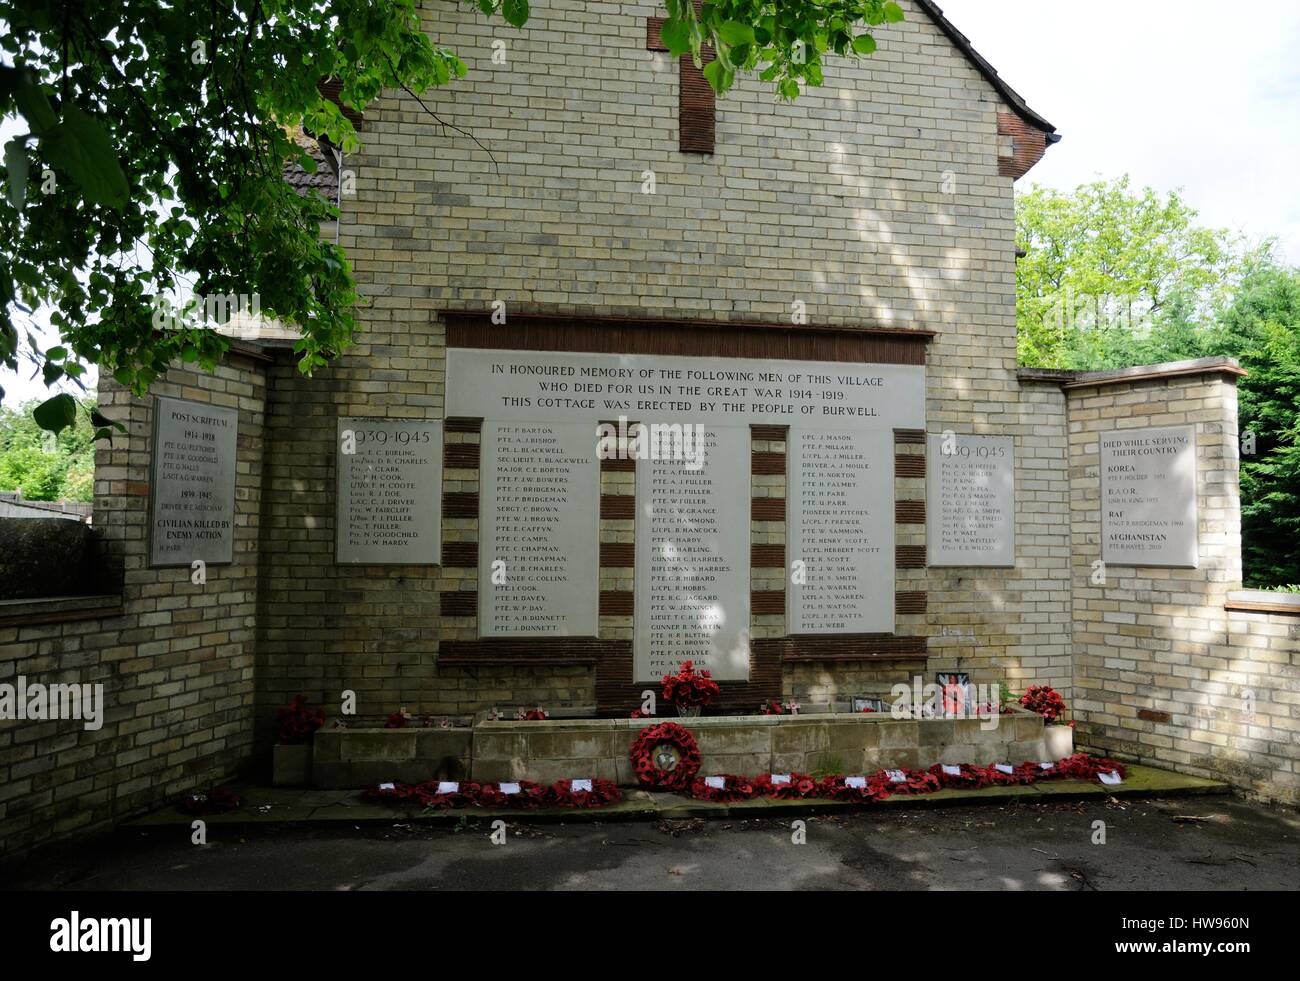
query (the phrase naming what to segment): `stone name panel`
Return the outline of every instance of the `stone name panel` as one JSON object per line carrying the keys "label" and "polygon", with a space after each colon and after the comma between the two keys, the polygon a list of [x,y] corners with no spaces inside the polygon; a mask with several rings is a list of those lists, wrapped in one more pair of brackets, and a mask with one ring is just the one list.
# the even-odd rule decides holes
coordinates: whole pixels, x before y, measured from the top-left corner
{"label": "stone name panel", "polygon": [[1104,432],[1099,436],[1101,497],[1102,559],[1109,564],[1195,568],[1198,563],[1198,524],[1196,446],[1194,426]]}
{"label": "stone name panel", "polygon": [[345,564],[434,565],[440,563],[443,430],[441,421],[341,418],[337,419],[336,563]]}
{"label": "stone name panel", "polygon": [[478,614],[480,637],[595,637],[598,632],[599,578],[599,467],[597,433],[594,424],[485,421],[482,429]]}
{"label": "stone name panel", "polygon": [[746,427],[706,427],[682,454],[674,451],[679,444],[667,433],[651,434],[650,458],[637,460],[636,473],[634,681],[654,683],[689,659],[719,680],[749,680],[750,565],[750,430]]}
{"label": "stone name panel", "polygon": [[1014,437],[947,434],[929,434],[927,438],[927,554],[929,566],[1010,567],[1015,565],[1014,523],[1015,515],[1014,496],[1015,478]]}
{"label": "stone name panel", "polygon": [[233,561],[234,511],[238,417],[238,410],[167,397],[156,397],[154,404],[152,479],[150,490],[150,565],[155,566],[189,566],[196,560],[209,564],[228,564]]}
{"label": "stone name panel", "polygon": [[893,633],[895,623],[894,474],[894,445],[892,433],[871,431],[845,432],[790,430],[788,441],[787,533],[788,537],[787,631],[792,634]]}

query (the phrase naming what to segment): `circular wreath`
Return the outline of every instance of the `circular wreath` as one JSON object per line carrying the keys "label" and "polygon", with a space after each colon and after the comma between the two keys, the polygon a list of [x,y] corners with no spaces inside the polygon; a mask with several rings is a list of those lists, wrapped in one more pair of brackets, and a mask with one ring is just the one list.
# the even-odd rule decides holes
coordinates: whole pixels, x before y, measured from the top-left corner
{"label": "circular wreath", "polygon": [[641,730],[630,751],[630,758],[633,770],[640,784],[645,787],[677,791],[687,791],[702,763],[696,740],[688,730],[673,722],[665,722]]}

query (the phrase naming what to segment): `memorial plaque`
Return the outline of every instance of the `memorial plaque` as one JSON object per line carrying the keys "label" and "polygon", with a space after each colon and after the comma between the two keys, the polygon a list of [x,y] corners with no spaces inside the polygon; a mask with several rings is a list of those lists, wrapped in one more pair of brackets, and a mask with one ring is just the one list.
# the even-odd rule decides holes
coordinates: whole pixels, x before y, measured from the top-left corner
{"label": "memorial plaque", "polygon": [[1190,426],[1106,432],[1099,437],[1101,490],[1102,559],[1107,563],[1132,566],[1198,567],[1198,516],[1195,430]]}
{"label": "memorial plaque", "polygon": [[[892,633],[895,621],[894,478],[894,439],[891,431],[824,432],[791,429],[788,439],[787,560],[791,572],[786,593],[788,633],[795,634]],[[792,563],[802,563],[796,576]]]}
{"label": "memorial plaque", "polygon": [[168,397],[156,397],[154,404],[152,479],[150,491],[150,565],[155,566],[189,566],[197,559],[209,564],[230,564],[233,560],[234,507],[238,410]]}
{"label": "memorial plaque", "polygon": [[595,424],[485,421],[482,429],[478,613],[480,637],[596,636],[598,632],[599,583],[599,503],[600,475]]}
{"label": "memorial plaque", "polygon": [[336,562],[342,564],[397,565],[440,565],[441,536],[443,429],[440,421],[355,418],[337,419]]}
{"label": "memorial plaque", "polygon": [[927,439],[927,557],[929,566],[1014,567],[1014,437],[930,434]]}
{"label": "memorial plaque", "polygon": [[680,460],[667,447],[675,440],[667,433],[651,434],[650,458],[637,460],[636,486],[634,675],[637,682],[656,682],[689,659],[698,669],[709,669],[716,680],[749,680],[751,437],[748,427],[705,427]]}

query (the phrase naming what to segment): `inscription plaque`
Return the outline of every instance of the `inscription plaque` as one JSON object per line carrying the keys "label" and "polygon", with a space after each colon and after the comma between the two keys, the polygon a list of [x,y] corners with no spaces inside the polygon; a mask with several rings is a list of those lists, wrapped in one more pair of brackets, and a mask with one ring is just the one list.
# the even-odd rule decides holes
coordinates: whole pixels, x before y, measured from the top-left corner
{"label": "inscription plaque", "polygon": [[1014,437],[928,434],[927,441],[927,558],[929,566],[1014,567]]}
{"label": "inscription plaque", "polygon": [[150,565],[155,566],[190,566],[196,559],[208,564],[230,564],[233,560],[234,504],[238,418],[238,410],[168,397],[154,398],[152,481],[150,489]]}
{"label": "inscription plaque", "polygon": [[1195,430],[1189,426],[1106,432],[1099,436],[1101,490],[1102,558],[1107,563],[1133,566],[1198,567],[1198,517]]}

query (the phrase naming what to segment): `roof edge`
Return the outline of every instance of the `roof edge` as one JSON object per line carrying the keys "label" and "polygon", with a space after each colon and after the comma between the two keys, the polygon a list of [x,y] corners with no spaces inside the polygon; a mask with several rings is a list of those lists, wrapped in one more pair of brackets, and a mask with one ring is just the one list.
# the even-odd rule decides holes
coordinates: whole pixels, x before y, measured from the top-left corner
{"label": "roof edge", "polygon": [[958,48],[984,77],[1003,97],[1015,113],[1028,123],[1047,134],[1048,144],[1059,141],[1060,137],[1054,125],[1029,107],[1023,97],[1010,86],[987,60],[975,50],[970,40],[955,27],[933,0],[917,0],[917,4]]}

